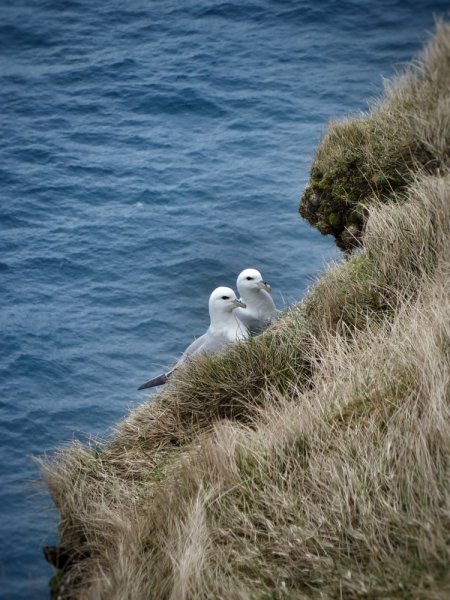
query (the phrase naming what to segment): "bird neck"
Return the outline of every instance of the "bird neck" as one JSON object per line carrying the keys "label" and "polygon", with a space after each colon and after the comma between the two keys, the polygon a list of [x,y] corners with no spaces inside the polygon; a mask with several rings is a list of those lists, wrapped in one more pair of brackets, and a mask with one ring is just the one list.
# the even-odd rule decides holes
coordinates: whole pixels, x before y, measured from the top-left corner
{"label": "bird neck", "polygon": [[211,318],[210,331],[215,335],[223,337],[230,340],[242,339],[247,337],[245,328],[239,320],[234,315],[232,310],[231,312],[211,313]]}
{"label": "bird neck", "polygon": [[276,317],[276,308],[272,298],[266,290],[260,289],[256,289],[254,290],[244,290],[241,295],[242,300],[247,306],[248,313],[256,317],[262,316],[267,317]]}

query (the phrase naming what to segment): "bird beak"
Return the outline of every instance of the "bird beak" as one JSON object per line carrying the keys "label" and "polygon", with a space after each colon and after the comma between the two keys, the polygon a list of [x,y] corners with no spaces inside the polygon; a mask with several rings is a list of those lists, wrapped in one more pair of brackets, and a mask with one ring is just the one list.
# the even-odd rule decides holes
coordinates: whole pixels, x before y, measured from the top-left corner
{"label": "bird beak", "polygon": [[238,308],[239,307],[244,308],[248,307],[243,302],[237,299],[236,299],[232,301],[232,303],[234,308]]}
{"label": "bird beak", "polygon": [[264,289],[269,292],[271,292],[271,286],[266,282],[262,280],[259,283],[258,281],[258,286],[260,289]]}

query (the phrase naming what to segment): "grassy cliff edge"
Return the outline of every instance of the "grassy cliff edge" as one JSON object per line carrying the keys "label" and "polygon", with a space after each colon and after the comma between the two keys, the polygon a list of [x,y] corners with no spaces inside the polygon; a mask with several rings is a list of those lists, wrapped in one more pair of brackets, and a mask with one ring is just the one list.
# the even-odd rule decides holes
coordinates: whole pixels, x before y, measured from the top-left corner
{"label": "grassy cliff edge", "polygon": [[396,194],[405,193],[416,172],[437,175],[449,167],[450,129],[450,97],[448,93],[450,52],[446,24],[437,22],[437,33],[418,58],[392,82],[386,82],[384,92],[367,113],[361,113],[357,116],[329,123],[313,161],[309,181],[302,196],[299,207],[299,213],[322,233],[335,235],[337,245],[345,251],[357,245],[361,239],[367,215],[366,206],[376,199],[385,202],[395,201]]}
{"label": "grassy cliff edge", "polygon": [[[318,149],[305,198],[319,197],[318,208],[329,220],[330,231],[345,241],[344,229],[362,246],[349,260],[329,267],[302,301],[286,310],[275,325],[260,336],[233,345],[219,355],[200,357],[175,374],[172,383],[131,412],[108,439],[85,445],[76,442],[39,461],[45,482],[60,513],[59,546],[50,557],[60,567],[52,583],[55,597],[67,599],[129,599],[384,598],[448,599],[450,590],[450,174],[448,167],[450,139],[450,25],[441,22],[421,59],[389,87],[387,98],[371,113],[331,124]],[[333,225],[330,197],[339,199],[338,221]],[[374,148],[380,149],[375,162],[362,165]]]}

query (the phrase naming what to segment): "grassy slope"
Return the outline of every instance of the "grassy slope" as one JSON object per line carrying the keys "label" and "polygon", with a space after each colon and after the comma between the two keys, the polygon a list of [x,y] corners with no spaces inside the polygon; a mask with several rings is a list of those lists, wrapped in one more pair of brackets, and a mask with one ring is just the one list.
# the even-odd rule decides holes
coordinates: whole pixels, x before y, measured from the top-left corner
{"label": "grassy slope", "polygon": [[[401,195],[391,192],[391,203],[368,202],[363,248],[347,262],[330,267],[307,296],[261,336],[234,345],[219,355],[200,357],[175,374],[172,384],[157,393],[155,402],[143,403],[120,424],[110,439],[87,446],[76,443],[41,461],[42,473],[60,514],[60,544],[74,559],[59,576],[58,592],[63,598],[104,599],[273,598],[447,598],[450,593],[449,561],[450,523],[450,296],[450,177],[445,168],[447,144],[434,147],[441,171],[425,174],[420,169],[402,174]],[[436,83],[450,76],[450,26],[441,23],[425,59],[439,72]],[[429,120],[417,124],[417,137],[427,145],[450,113],[430,100]],[[410,72],[390,90],[391,97],[398,95],[421,74]],[[345,133],[350,121],[331,126]],[[412,119],[415,107],[409,104],[405,118]],[[374,145],[380,130],[370,130]]]}

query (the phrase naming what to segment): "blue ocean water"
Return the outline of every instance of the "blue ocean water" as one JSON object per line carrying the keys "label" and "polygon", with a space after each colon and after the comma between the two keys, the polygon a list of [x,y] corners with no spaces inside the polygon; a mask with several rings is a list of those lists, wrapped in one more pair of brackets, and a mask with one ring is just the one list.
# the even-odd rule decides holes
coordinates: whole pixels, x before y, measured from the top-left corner
{"label": "blue ocean water", "polygon": [[208,327],[207,303],[210,292],[218,285],[235,286],[236,275],[245,267],[256,267],[271,284],[277,307],[300,297],[325,260],[339,257],[331,239],[323,237],[297,216],[297,203],[307,178],[310,160],[328,118],[365,109],[367,101],[381,86],[381,80],[414,55],[433,28],[433,13],[444,14],[449,3],[436,1],[362,0],[228,0],[137,0],[100,2],[84,0],[0,0],[0,256],[1,500],[0,597],[19,599],[47,598],[51,568],[43,559],[41,544],[55,542],[55,517],[48,495],[40,494],[27,482],[39,476],[32,458],[76,438],[103,434],[142,398],[136,387],[178,357],[182,350]]}

